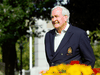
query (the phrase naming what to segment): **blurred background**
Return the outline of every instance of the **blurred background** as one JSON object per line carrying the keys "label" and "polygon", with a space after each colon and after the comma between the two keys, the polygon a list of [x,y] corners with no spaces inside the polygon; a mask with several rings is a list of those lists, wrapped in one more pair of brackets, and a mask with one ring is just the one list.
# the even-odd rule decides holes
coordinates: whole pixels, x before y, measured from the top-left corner
{"label": "blurred background", "polygon": [[[33,57],[32,62],[33,62],[32,66],[34,67],[35,58],[34,57],[34,37],[40,37],[41,32],[35,32],[36,28],[37,30],[38,28],[35,23],[36,22],[36,18],[39,19],[46,19],[44,20],[48,23],[49,20],[51,20],[50,16],[51,12],[51,8],[57,5],[57,2],[62,3],[60,4],[70,10],[70,23],[74,26],[78,27],[86,31],[90,39],[92,48],[93,48],[94,53],[96,60],[94,68],[100,68],[100,30],[100,0],[0,0],[0,73],[2,72],[6,74],[4,75],[15,75],[15,71],[21,71],[22,69],[29,70],[29,38],[30,34],[26,32],[29,28],[30,23],[31,21],[32,35],[32,41],[33,45],[32,50],[33,51],[32,56]],[[42,32],[46,33],[45,32],[44,29]],[[35,20],[34,18],[35,16]]]}

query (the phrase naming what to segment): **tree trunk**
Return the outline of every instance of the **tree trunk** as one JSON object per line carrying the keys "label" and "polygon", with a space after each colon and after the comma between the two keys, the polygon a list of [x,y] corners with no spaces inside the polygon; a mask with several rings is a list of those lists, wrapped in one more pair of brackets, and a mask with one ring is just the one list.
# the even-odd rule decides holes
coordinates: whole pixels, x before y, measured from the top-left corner
{"label": "tree trunk", "polygon": [[16,65],[15,61],[18,60],[15,58],[17,58],[15,45],[14,41],[6,41],[8,42],[4,42],[1,47],[2,49],[2,55],[3,61],[5,64],[5,75],[16,75],[14,73],[15,63]]}

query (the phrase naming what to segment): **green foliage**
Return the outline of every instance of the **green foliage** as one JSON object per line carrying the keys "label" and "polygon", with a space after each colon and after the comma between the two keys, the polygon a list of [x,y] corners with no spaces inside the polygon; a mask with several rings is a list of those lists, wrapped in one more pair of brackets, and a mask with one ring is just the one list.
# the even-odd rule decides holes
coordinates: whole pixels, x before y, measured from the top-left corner
{"label": "green foliage", "polygon": [[[22,42],[23,46],[22,57],[22,68],[26,70],[29,70],[29,53],[30,55],[29,50],[29,43],[28,39],[30,39],[26,37],[24,41]],[[21,62],[20,55],[21,57],[20,53],[21,53],[19,46],[20,48],[20,44],[19,41],[21,40],[18,40],[16,44],[16,49],[17,55],[18,65],[20,68],[20,62],[21,64],[20,60]],[[32,58],[33,56],[32,61],[34,67],[34,61],[35,63],[34,58],[35,60],[34,55],[34,45],[32,48]],[[32,44],[34,44],[34,37],[32,37]]]}
{"label": "green foliage", "polygon": [[2,55],[1,46],[0,49],[0,62],[2,62]]}
{"label": "green foliage", "polygon": [[92,44],[94,41],[95,40],[100,41],[100,32],[99,28],[96,28],[96,30],[90,31],[89,38],[90,36],[91,42]]}
{"label": "green foliage", "polygon": [[[1,9],[0,14],[3,14],[1,15],[0,16],[0,23],[1,21],[0,25],[1,33],[0,31],[1,35],[0,42],[2,42],[3,44],[4,40],[5,40],[9,38],[15,38],[13,37],[17,35],[18,37],[18,30],[20,26],[20,23],[17,21],[20,20],[23,18],[23,15],[20,14],[23,14],[23,10],[22,12],[20,7],[14,8],[13,8],[10,6],[2,4],[0,4]],[[20,10],[20,11],[19,12],[19,10]],[[23,25],[22,24],[22,26],[23,26]]]}
{"label": "green foliage", "polygon": [[100,45],[96,45],[92,46],[94,53],[96,61],[95,62],[94,68],[100,68]]}
{"label": "green foliage", "polygon": [[[100,68],[100,44],[99,43],[96,45],[92,45],[92,46],[94,53],[96,61],[95,62],[94,68]],[[91,40],[91,44],[94,43],[94,40],[98,40],[96,41],[100,42],[100,32],[99,28],[96,28],[96,30],[91,31],[89,36]]]}
{"label": "green foliage", "polygon": [[[1,2],[0,5],[0,45],[2,48],[2,53],[3,51],[2,56],[3,56],[2,61],[3,62],[6,64],[5,69],[6,69],[5,71],[6,75],[14,75],[14,70],[13,72],[14,68],[18,68],[17,67],[17,62],[15,61],[17,61],[16,57],[17,57],[16,53],[15,44],[17,41],[18,40],[22,40],[20,39],[25,37],[23,36],[27,34],[26,30],[28,30],[28,27],[25,27],[25,20],[30,18],[31,17],[32,17],[34,9],[33,5],[35,4],[31,1],[33,0],[23,0],[23,3],[22,0],[15,0],[17,1],[11,0],[3,0],[2,4]],[[11,59],[13,55],[13,59],[9,60],[10,57]],[[16,67],[15,66],[16,63]],[[28,69],[27,67],[26,69]],[[11,62],[12,61],[14,62]],[[15,64],[12,64],[13,63]]]}

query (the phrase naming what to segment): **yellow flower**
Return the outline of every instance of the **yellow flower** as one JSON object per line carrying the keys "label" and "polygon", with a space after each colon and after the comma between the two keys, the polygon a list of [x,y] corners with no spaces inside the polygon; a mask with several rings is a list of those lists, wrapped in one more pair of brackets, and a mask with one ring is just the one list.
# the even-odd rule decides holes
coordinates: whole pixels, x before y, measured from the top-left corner
{"label": "yellow flower", "polygon": [[71,66],[70,66],[66,73],[72,75],[81,75],[80,66],[80,65],[75,64]]}
{"label": "yellow flower", "polygon": [[100,73],[95,74],[98,75],[100,75]]}
{"label": "yellow flower", "polygon": [[57,70],[60,70],[56,68],[58,67],[56,66],[53,67],[53,72],[56,73],[60,72]]}
{"label": "yellow flower", "polygon": [[54,73],[54,75],[62,75],[59,73]]}
{"label": "yellow flower", "polygon": [[[83,64],[76,64],[72,65],[68,64],[67,65],[65,64],[61,64],[59,65],[50,67],[48,71],[46,71],[46,73],[43,73],[45,71],[42,71],[42,73],[44,74],[41,75],[92,75],[92,73],[94,73],[91,67],[92,66],[87,66]],[[95,74],[98,75],[100,75],[100,73]]]}
{"label": "yellow flower", "polygon": [[66,65],[65,68],[65,70],[68,70],[70,66],[71,68],[71,65]]}
{"label": "yellow flower", "polygon": [[62,73],[59,75],[67,75],[67,73]]}
{"label": "yellow flower", "polygon": [[52,66],[52,68],[51,66],[47,72],[48,73],[53,73],[54,66]]}
{"label": "yellow flower", "polygon": [[44,75],[56,75],[52,73],[43,73],[45,74],[41,74]]}
{"label": "yellow flower", "polygon": [[84,75],[91,75],[93,73],[93,69],[92,71],[91,66],[89,66],[81,65],[81,70],[83,74]]}
{"label": "yellow flower", "polygon": [[65,70],[65,66],[67,66],[65,64],[61,64],[57,66],[58,71],[59,70],[63,70],[61,69]]}
{"label": "yellow flower", "polygon": [[45,72],[47,73],[58,73],[59,72],[56,66],[51,66],[53,67],[50,67],[48,71]]}

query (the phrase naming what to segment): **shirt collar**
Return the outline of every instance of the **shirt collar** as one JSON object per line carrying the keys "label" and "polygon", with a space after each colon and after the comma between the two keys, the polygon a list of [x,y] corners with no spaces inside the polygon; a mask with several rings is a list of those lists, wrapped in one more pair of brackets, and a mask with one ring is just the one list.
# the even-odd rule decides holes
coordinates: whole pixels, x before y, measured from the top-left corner
{"label": "shirt collar", "polygon": [[[66,33],[70,25],[69,24],[68,22],[67,25],[64,30],[61,31],[61,33],[62,35],[62,31],[64,33]],[[55,28],[55,31],[56,35],[60,35],[56,30]]]}

